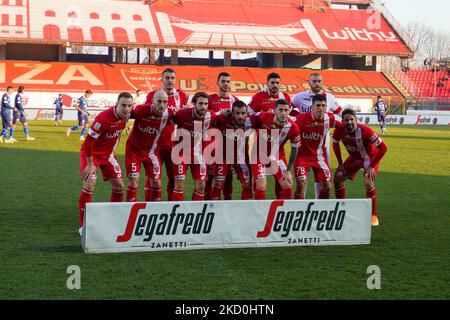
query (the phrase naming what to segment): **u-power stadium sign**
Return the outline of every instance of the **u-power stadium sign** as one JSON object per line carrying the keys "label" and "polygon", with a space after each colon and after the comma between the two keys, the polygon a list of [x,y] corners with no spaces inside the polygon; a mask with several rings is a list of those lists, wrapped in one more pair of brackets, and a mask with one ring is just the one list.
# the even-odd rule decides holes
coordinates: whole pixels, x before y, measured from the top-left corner
{"label": "u-power stadium sign", "polygon": [[81,243],[85,253],[104,253],[173,250],[182,250],[226,248],[275,247],[302,246],[351,245],[370,244],[371,234],[371,202],[367,199],[346,199],[345,201],[329,200],[310,200],[222,201],[199,201],[147,203],[143,202],[133,203],[88,203],[85,218]]}

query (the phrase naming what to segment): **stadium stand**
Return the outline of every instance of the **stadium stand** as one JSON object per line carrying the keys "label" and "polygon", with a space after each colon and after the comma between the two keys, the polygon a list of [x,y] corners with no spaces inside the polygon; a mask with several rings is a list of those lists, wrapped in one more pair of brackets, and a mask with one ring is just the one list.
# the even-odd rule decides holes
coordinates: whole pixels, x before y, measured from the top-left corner
{"label": "stadium stand", "polygon": [[[265,77],[268,68],[284,69],[280,72],[287,75],[301,69],[307,69],[306,74],[314,70],[327,70],[326,81],[336,96],[373,99],[379,94],[389,97],[389,102],[403,100],[403,90],[396,89],[381,71],[383,56],[392,56],[409,59],[413,54],[408,37],[395,19],[378,0],[129,0],[63,0],[51,3],[43,0],[2,0],[0,27],[0,60],[8,61],[2,86],[15,79],[24,67],[10,68],[21,61],[50,61],[53,69],[57,62],[78,63],[94,62],[95,66],[87,69],[101,70],[112,63],[116,64],[127,63],[133,71],[143,67],[151,69],[150,65],[165,66],[193,65],[255,68],[251,73],[259,75],[248,83],[255,84]],[[74,50],[89,46],[105,47],[108,53],[96,54],[84,54]],[[33,78],[30,83],[24,83],[30,95],[34,91],[49,91],[49,86],[37,84]],[[204,50],[210,53],[209,58],[187,58],[178,54]],[[257,57],[244,60],[232,59],[231,51],[241,53],[254,53]],[[297,85],[297,90],[303,90],[304,73],[296,79],[288,75],[289,83]],[[137,66],[129,65],[128,51],[137,48]],[[224,52],[223,58],[213,58],[213,51]],[[96,95],[111,93],[110,89],[102,88],[107,91],[96,90]],[[73,88],[79,74],[71,74],[75,80],[66,89]],[[93,75],[101,78],[104,71],[91,71]],[[216,71],[212,69],[206,69],[207,78]],[[377,24],[376,28],[367,27],[370,21]],[[437,92],[449,89],[447,84]],[[134,85],[122,89],[135,90]],[[148,58],[140,60],[139,53]],[[51,83],[59,82],[56,77]],[[374,84],[369,78],[376,79]],[[167,57],[168,48],[171,56]]]}
{"label": "stadium stand", "polygon": [[[444,79],[448,76],[446,69],[435,72],[429,69],[412,69],[408,72],[398,71],[394,73],[396,78],[414,97],[421,98],[431,98],[429,97],[444,98],[450,96],[450,81]],[[443,86],[438,86],[440,82]]]}

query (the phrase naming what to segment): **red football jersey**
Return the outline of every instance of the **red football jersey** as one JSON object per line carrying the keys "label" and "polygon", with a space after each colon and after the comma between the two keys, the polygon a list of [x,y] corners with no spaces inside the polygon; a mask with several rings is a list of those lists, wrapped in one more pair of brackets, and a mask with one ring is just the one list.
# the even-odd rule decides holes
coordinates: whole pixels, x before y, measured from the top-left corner
{"label": "red football jersey", "polygon": [[[168,95],[168,108],[175,112],[175,113],[182,109],[185,106],[189,105],[191,97],[183,91],[178,89],[174,89],[172,94]],[[168,124],[164,129],[161,136],[160,141],[160,147],[165,148],[172,146],[171,136],[174,130],[175,126],[172,124]],[[156,91],[151,91],[147,96],[145,104],[151,104]]]}
{"label": "red football jersey", "polygon": [[[183,129],[187,130],[191,137],[191,156],[194,152],[195,143],[202,142],[201,150],[197,150],[202,152],[205,145],[201,138],[199,139],[195,139],[196,134],[203,134],[211,127],[215,120],[216,116],[213,112],[207,111],[203,118],[196,118],[194,114],[194,108],[189,109],[185,109],[177,112],[174,117],[174,123],[178,125],[178,130]],[[194,131],[198,125],[202,131],[201,133]]]}
{"label": "red football jersey", "polygon": [[344,126],[340,126],[336,128],[333,134],[333,142],[339,142],[341,140],[350,156],[357,160],[364,161],[364,167],[367,168],[369,167],[371,162],[377,154],[379,149],[377,147],[382,143],[382,139],[369,127],[365,125],[358,123],[356,131],[353,133],[347,133]]}
{"label": "red football jersey", "polygon": [[255,94],[251,99],[248,105],[249,105],[250,112],[269,112],[273,113],[275,104],[278,99],[283,99],[287,101],[290,107],[291,100],[288,94],[279,91],[279,93],[274,95],[265,90],[266,91],[261,91]]}
{"label": "red football jersey", "polygon": [[149,156],[150,153],[153,153],[159,148],[162,137],[162,133],[168,124],[172,123],[174,112],[170,109],[167,108],[162,115],[155,114],[151,110],[151,105],[147,104],[136,106],[131,113],[131,117],[135,119],[132,131],[127,141],[127,148],[131,148],[132,151],[142,157]]}
{"label": "red football jersey", "polygon": [[[252,122],[252,127],[256,130],[257,134],[255,139],[258,146],[258,150],[261,150],[261,146],[259,144],[260,139],[266,140],[267,144],[267,157],[271,151],[271,141],[276,140],[279,144],[279,159],[285,159],[285,153],[284,146],[289,139],[292,146],[297,147],[300,140],[299,129],[296,123],[292,119],[288,118],[288,122],[284,126],[280,127],[274,123],[275,115],[269,112],[264,112],[262,113],[257,113],[251,116]],[[263,131],[264,128],[267,131]],[[261,136],[262,134],[262,138],[258,138]]]}
{"label": "red football jersey", "polygon": [[[222,132],[223,140],[223,148],[224,164],[226,161],[226,156],[231,153],[230,149],[227,154],[227,146],[233,146],[234,150],[232,151],[234,156],[234,160],[233,164],[237,164],[239,159],[239,163],[244,163],[247,158],[248,150],[248,140],[250,131],[246,131],[252,128],[252,121],[249,115],[242,125],[237,124],[233,119],[231,114],[225,115],[221,114],[216,117],[214,127]],[[244,150],[238,150],[238,148],[242,148],[242,145],[244,145]]]}
{"label": "red football jersey", "polygon": [[238,98],[232,95],[230,95],[226,98],[221,97],[216,93],[209,96],[210,100],[208,110],[209,110],[217,114],[218,114],[225,110],[230,109],[231,109],[234,102],[239,100]]}
{"label": "red football jersey", "polygon": [[324,118],[321,120],[315,119],[312,112],[309,112],[296,116],[296,122],[299,128],[301,140],[298,152],[298,156],[304,161],[311,161],[315,162],[327,160],[327,154],[329,129],[335,127],[336,123],[334,114],[330,113],[325,113]]}
{"label": "red football jersey", "polygon": [[[92,156],[98,160],[99,162],[106,161],[113,155],[119,143],[122,132],[126,125],[128,118],[124,119],[120,119],[117,115],[115,109],[117,107],[110,107],[110,108],[99,113],[94,120],[88,132],[89,136],[95,140],[92,146]],[[87,150],[87,140],[81,145],[81,150]]]}

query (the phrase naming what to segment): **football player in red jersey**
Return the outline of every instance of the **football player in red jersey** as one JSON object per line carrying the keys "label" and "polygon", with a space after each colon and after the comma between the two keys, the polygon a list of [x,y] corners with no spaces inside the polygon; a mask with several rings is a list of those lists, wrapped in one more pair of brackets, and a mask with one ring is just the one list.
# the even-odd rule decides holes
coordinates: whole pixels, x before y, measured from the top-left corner
{"label": "football player in red jersey", "polygon": [[301,114],[296,117],[296,122],[300,130],[300,145],[295,163],[295,174],[297,182],[297,187],[295,193],[295,199],[304,199],[305,190],[307,185],[308,173],[310,167],[314,173],[315,181],[321,184],[319,199],[329,199],[331,186],[331,172],[329,163],[326,153],[326,143],[330,128],[335,128],[336,121],[333,113],[327,113],[327,99],[325,95],[317,94],[312,99],[313,106],[311,112]]}
{"label": "football player in red jersey", "polygon": [[[220,72],[217,79],[218,93],[212,94],[210,95],[210,99],[209,110],[219,115],[221,113],[225,110],[230,110],[232,107],[234,102],[240,100],[235,96],[230,94],[230,90],[231,78],[230,74],[226,72]],[[233,173],[231,169],[226,177],[225,183],[223,187],[224,199],[227,200],[231,200],[233,191]],[[211,193],[214,176],[214,166],[208,166],[208,175],[205,188],[205,200],[209,200],[211,197]]]}
{"label": "football player in red jersey", "polygon": [[[289,118],[290,106],[286,100],[280,99],[275,102],[275,113],[265,112],[253,114],[251,117],[252,121],[252,126],[256,131],[256,140],[253,144],[253,148],[256,147],[258,151],[256,162],[252,164],[252,170],[256,185],[254,195],[255,199],[266,199],[266,188],[267,182],[266,178],[266,172],[269,166],[271,172],[267,173],[273,175],[280,184],[281,190],[279,198],[284,199],[292,199],[292,176],[290,171],[296,157],[297,153],[298,144],[300,140],[299,129],[293,120]],[[291,153],[288,163],[286,160],[284,145],[289,139],[291,143]],[[275,154],[279,156],[275,159],[271,158],[268,164],[262,157]],[[254,148],[252,154],[252,162],[255,153]],[[274,147],[276,152],[272,151],[272,146]]]}
{"label": "football player in red jersey", "polygon": [[[335,97],[331,93],[327,92],[323,89],[324,84],[323,81],[323,76],[319,73],[312,73],[309,77],[308,83],[311,89],[299,93],[294,96],[291,103],[293,108],[291,112],[291,116],[295,116],[299,114],[311,112],[312,108],[312,98],[317,94],[322,94],[326,96],[327,102],[327,108],[326,112],[331,112],[336,115],[340,115],[342,108],[337,101]],[[330,140],[327,136],[326,142],[327,160],[330,161]],[[321,187],[321,183],[315,183],[315,198],[318,198],[320,193]]]}
{"label": "football player in red jersey", "polygon": [[80,230],[79,231],[81,236],[81,227],[83,226],[85,207],[86,203],[91,202],[92,197],[97,179],[97,168],[100,167],[104,181],[109,180],[112,187],[112,191],[110,199],[111,202],[119,202],[123,201],[124,186],[121,168],[115,154],[115,151],[119,143],[122,132],[125,127],[131,111],[133,107],[133,98],[131,94],[127,92],[123,92],[119,94],[116,105],[98,114],[89,130],[87,137],[81,146],[80,155],[80,170],[83,183],[83,187],[79,197]]}
{"label": "football player in red jersey", "polygon": [[[345,183],[347,179],[354,180],[356,174],[360,169],[364,170],[363,182],[366,188],[366,197],[372,199],[372,226],[378,226],[379,222],[377,214],[376,203],[376,189],[374,183],[378,170],[380,161],[387,151],[387,147],[380,137],[369,127],[363,124],[357,123],[356,112],[350,109],[345,109],[342,113],[343,121],[343,125],[335,130],[333,134],[333,149],[338,162],[338,167],[335,173],[334,181],[335,195],[337,199],[344,199],[346,194]],[[343,163],[340,148],[340,142],[342,142],[350,156]]]}
{"label": "football player in red jersey", "polygon": [[[171,68],[166,68],[162,73],[162,89],[168,94],[168,109],[169,109],[176,113],[178,111],[189,107],[191,97],[182,90],[175,88],[176,76],[175,70]],[[174,188],[174,175],[172,171],[173,165],[171,157],[171,153],[173,145],[171,138],[175,129],[175,124],[168,124],[163,130],[160,140],[159,151],[160,158],[165,167],[168,178],[167,191],[169,201],[171,201]],[[145,104],[152,104],[154,94],[158,90],[148,93]],[[150,192],[150,187],[149,182],[147,179],[145,187],[146,192]]]}
{"label": "football player in red jersey", "polygon": [[[197,92],[191,101],[195,104],[193,108],[181,110],[176,113],[174,119],[174,123],[178,125],[176,132],[176,139],[182,138],[183,140],[176,144],[172,150],[172,159],[175,178],[175,187],[172,198],[173,201],[184,201],[184,189],[186,173],[188,166],[190,166],[194,181],[194,191],[192,196],[192,200],[204,200],[204,193],[207,170],[206,162],[203,156],[203,149],[205,145],[203,142],[203,137],[207,130],[211,127],[215,120],[216,115],[208,110],[209,102],[209,95],[203,92]],[[183,144],[184,139],[190,140],[189,151],[178,147]]]}
{"label": "football player in red jersey", "polygon": [[153,100],[151,104],[144,104],[136,106],[131,113],[131,118],[135,119],[133,129],[127,141],[125,155],[126,169],[128,180],[127,196],[126,197],[128,202],[132,202],[136,201],[139,182],[141,164],[144,166],[148,182],[150,186],[150,191],[145,191],[145,201],[161,201],[161,161],[159,153],[159,146],[161,141],[162,133],[167,125],[172,122],[174,112],[167,108],[168,100],[168,94],[163,90],[159,90],[153,96]]}
{"label": "football player in red jersey", "polygon": [[277,100],[282,99],[286,100],[290,107],[291,102],[290,98],[288,94],[280,91],[281,76],[277,73],[270,73],[267,77],[267,81],[266,86],[267,86],[264,90],[257,93],[252,97],[248,105],[250,113],[257,112],[274,112],[275,104]]}
{"label": "football player in red jersey", "polygon": [[247,113],[247,105],[242,101],[237,100],[233,104],[232,111],[226,114],[221,114],[217,116],[214,127],[221,131],[223,138],[223,157],[219,163],[215,163],[211,166],[214,170],[214,185],[212,192],[211,200],[220,200],[221,192],[224,187],[227,178],[233,174],[232,168],[236,173],[242,185],[242,194],[241,199],[244,200],[252,199],[251,169],[248,160],[248,135],[252,126],[251,120]]}

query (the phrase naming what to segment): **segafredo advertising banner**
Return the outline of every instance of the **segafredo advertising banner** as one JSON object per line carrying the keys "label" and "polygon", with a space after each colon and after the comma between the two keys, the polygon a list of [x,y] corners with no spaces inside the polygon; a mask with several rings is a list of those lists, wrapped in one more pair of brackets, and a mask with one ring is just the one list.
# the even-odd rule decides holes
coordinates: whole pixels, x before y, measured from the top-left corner
{"label": "segafredo advertising banner", "polygon": [[347,199],[343,200],[288,200],[208,201],[113,203],[87,203],[81,243],[85,253],[103,253],[124,252],[229,248],[309,246],[370,244],[371,234],[371,199]]}

